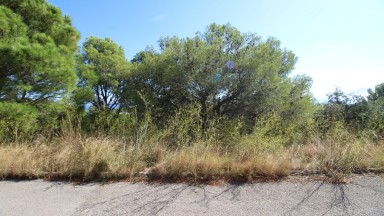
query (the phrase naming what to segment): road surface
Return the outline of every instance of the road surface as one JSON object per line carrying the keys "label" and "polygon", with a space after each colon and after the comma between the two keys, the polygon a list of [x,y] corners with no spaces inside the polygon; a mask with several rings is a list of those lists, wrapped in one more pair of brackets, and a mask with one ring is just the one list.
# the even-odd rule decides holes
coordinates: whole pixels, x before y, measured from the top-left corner
{"label": "road surface", "polygon": [[28,181],[0,181],[0,216],[42,216],[79,215],[83,216],[126,215],[231,215],[239,216],[244,215],[368,215],[384,215],[384,176],[354,176],[347,185],[333,185],[322,182],[289,180],[279,182],[218,186],[192,186],[184,184],[150,184],[121,182],[117,183],[101,184],[95,183],[91,184],[77,185],[61,182],[48,182],[40,180]]}

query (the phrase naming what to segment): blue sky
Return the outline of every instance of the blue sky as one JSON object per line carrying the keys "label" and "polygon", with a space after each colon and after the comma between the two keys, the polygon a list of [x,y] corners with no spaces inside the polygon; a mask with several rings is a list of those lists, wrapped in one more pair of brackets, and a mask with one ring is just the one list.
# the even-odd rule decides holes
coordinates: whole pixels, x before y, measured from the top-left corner
{"label": "blue sky", "polygon": [[354,92],[365,95],[367,89],[384,82],[384,0],[257,0],[251,1],[239,0],[235,1],[213,0],[178,1],[174,0],[145,0],[141,1],[119,0],[49,0],[49,2],[61,8],[64,14],[69,15],[82,36],[82,43],[87,36],[108,37],[124,47],[127,59],[131,59],[135,54],[149,46],[157,47],[157,42],[161,36],[192,37],[198,31],[204,31],[207,25],[214,22],[220,24],[229,23],[243,32],[251,32],[256,33],[264,39],[270,36],[277,38],[282,42],[282,46],[294,52],[299,58],[294,74],[305,74],[313,78],[312,92],[319,101],[324,101],[327,93],[332,91],[337,87],[348,93]]}

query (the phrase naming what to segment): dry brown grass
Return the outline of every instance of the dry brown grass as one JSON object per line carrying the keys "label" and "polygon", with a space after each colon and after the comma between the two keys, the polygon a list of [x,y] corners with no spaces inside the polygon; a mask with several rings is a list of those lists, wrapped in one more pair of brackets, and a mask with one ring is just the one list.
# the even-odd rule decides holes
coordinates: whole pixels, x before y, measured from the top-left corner
{"label": "dry brown grass", "polygon": [[250,182],[256,179],[279,179],[289,175],[294,171],[314,171],[326,175],[335,183],[341,183],[347,174],[365,172],[384,172],[384,143],[372,143],[356,139],[344,141],[332,139],[312,140],[309,144],[275,148],[271,150],[267,143],[251,142],[248,137],[245,141],[239,141],[239,145],[230,149],[200,141],[176,148],[170,148],[164,143],[155,138],[146,140],[139,146],[132,143],[125,143],[121,140],[103,137],[95,137],[85,138],[72,133],[52,141],[41,139],[32,144],[16,143],[0,145],[0,178],[34,178],[63,179],[86,181],[108,179],[126,179],[135,180],[139,179],[171,181],[204,182],[235,181]]}
{"label": "dry brown grass", "polygon": [[[91,180],[103,178],[129,178],[142,169],[147,166],[144,153],[134,148],[129,148],[120,141],[108,138],[92,138],[84,139],[81,138],[77,139],[64,139],[56,140],[53,144],[46,141],[32,145],[21,143],[0,146],[0,176],[4,177],[44,177],[55,176],[58,178],[74,178],[82,180]],[[146,151],[147,154],[151,152]]]}

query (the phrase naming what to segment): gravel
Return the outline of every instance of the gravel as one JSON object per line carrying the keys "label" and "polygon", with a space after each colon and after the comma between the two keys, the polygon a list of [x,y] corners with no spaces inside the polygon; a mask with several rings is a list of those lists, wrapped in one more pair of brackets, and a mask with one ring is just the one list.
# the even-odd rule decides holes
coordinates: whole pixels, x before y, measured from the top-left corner
{"label": "gravel", "polygon": [[278,182],[217,186],[194,186],[183,184],[152,184],[123,182],[106,184],[91,184],[77,185],[61,182],[48,182],[40,180],[28,181],[0,181],[0,216],[79,215],[83,216],[112,215],[235,215],[301,215],[384,215],[384,178],[380,176],[355,176],[346,185],[334,185],[318,181],[289,180]]}

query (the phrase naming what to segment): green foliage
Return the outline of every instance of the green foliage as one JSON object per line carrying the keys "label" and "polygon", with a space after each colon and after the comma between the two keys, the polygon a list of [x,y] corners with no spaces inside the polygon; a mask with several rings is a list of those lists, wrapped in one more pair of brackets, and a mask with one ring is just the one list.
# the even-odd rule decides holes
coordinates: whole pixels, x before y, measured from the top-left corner
{"label": "green foliage", "polygon": [[[133,111],[132,113],[111,111],[102,109],[95,109],[93,106],[86,115],[82,117],[81,121],[82,125],[82,131],[95,136],[109,136],[118,138],[123,140],[128,143],[131,142],[135,143],[142,138],[143,134],[141,133],[146,133],[147,128],[152,126],[150,120],[146,118],[139,120],[137,116]],[[147,134],[143,135],[147,137]]]}
{"label": "green foliage", "polygon": [[351,131],[362,131],[367,127],[367,123],[369,118],[369,105],[367,100],[363,96],[355,95],[351,95],[348,104],[345,109],[345,122]]}
{"label": "green foliage", "polygon": [[2,0],[0,3],[0,15],[1,19],[0,34],[0,100],[38,103],[38,102],[61,97],[67,92],[73,89],[76,81],[75,64],[73,56],[77,49],[77,43],[79,39],[79,34],[73,26],[68,17],[63,17],[60,10],[43,0],[35,1],[24,0],[20,1],[10,1]]}
{"label": "green foliage", "polygon": [[330,130],[338,124],[342,124],[350,130],[358,134],[366,128],[369,116],[368,112],[369,108],[367,100],[363,97],[358,95],[347,95],[338,88],[332,93],[328,94],[328,102],[322,106],[322,108],[318,110],[316,119],[320,132],[324,135]]}
{"label": "green foliage", "polygon": [[91,102],[93,106],[99,109],[106,109],[111,110],[119,108],[119,101],[121,96],[123,77],[127,75],[129,67],[128,61],[126,60],[123,48],[110,39],[109,38],[103,39],[95,37],[89,37],[84,43],[82,50],[82,55],[77,55],[79,78],[80,76],[79,89],[74,94],[74,99],[80,106],[87,102]]}
{"label": "green foliage", "polygon": [[377,85],[374,90],[370,89],[368,89],[368,94],[369,94],[367,98],[368,98],[369,101],[375,101],[379,99],[384,97],[384,83]]}
{"label": "green foliage", "polygon": [[164,133],[164,139],[168,144],[170,146],[176,147],[187,146],[194,142],[203,138],[203,133],[201,129],[202,122],[201,113],[201,107],[198,105],[194,105],[184,108],[182,108],[176,112],[175,116],[169,120],[167,127]]}
{"label": "green foliage", "polygon": [[[295,145],[304,143],[312,137],[316,136],[316,131],[313,117],[306,116],[302,116],[298,115],[295,121],[284,119],[284,113],[280,113],[276,111],[273,111],[267,115],[258,118],[253,129],[252,133],[251,133],[245,137],[246,142],[250,142],[268,149],[279,149],[285,146]],[[302,113],[305,115],[313,115],[313,113]]]}
{"label": "green foliage", "polygon": [[359,137],[377,141],[382,139],[384,135],[384,111],[383,113],[384,104],[383,93],[384,85],[381,84],[376,86],[374,90],[370,89],[368,91],[368,95],[367,99],[358,95],[347,95],[339,89],[336,90],[328,95],[328,102],[320,106],[315,115],[316,123],[319,131],[323,136],[341,125],[346,128],[346,130]]}
{"label": "green foliage", "polygon": [[231,119],[225,116],[218,116],[213,114],[213,115],[208,116],[206,127],[203,132],[206,142],[208,146],[214,145],[223,147],[228,149],[232,149],[233,147],[237,145],[242,136],[242,132],[241,132],[244,127],[244,119],[242,118],[235,119]]}
{"label": "green foliage", "polygon": [[[133,60],[134,64],[133,71],[125,83],[122,99],[124,107],[133,106],[143,107],[136,92],[138,90],[149,98],[149,103],[155,107],[155,117],[159,117],[157,121],[162,122],[177,110],[190,104],[199,103],[202,110],[203,123],[211,113],[232,118],[244,116],[251,131],[256,118],[264,115],[273,110],[288,106],[281,106],[284,99],[289,99],[289,103],[294,104],[303,100],[304,103],[313,104],[309,91],[311,80],[307,77],[289,78],[288,76],[296,61],[295,55],[290,51],[280,48],[280,42],[272,37],[264,41],[254,34],[244,34],[230,25],[224,25],[210,24],[204,33],[197,33],[195,37],[180,39],[176,37],[169,37],[160,39],[160,54],[151,49],[138,53]],[[229,60],[234,62],[234,67],[227,67]]]}
{"label": "green foliage", "polygon": [[250,141],[254,142],[254,145],[260,147],[264,150],[274,151],[281,148],[283,146],[285,137],[285,129],[287,129],[283,127],[282,117],[275,112],[272,113],[258,120],[251,135],[249,135]]}
{"label": "green foliage", "polygon": [[0,102],[0,142],[13,141],[18,141],[28,139],[32,139],[33,135],[38,129],[38,113],[37,109],[29,105],[10,102]]}
{"label": "green foliage", "polygon": [[69,16],[63,16],[63,15],[60,9],[50,4],[45,0],[19,0],[15,1],[11,0],[0,0],[0,4],[10,9],[15,13],[21,16],[22,20],[28,27],[28,32],[27,37],[32,38],[34,34],[39,33],[45,34],[53,39],[55,44],[59,46],[62,45],[66,47],[70,50],[72,54],[79,49],[77,43],[80,38],[79,32],[75,29]]}
{"label": "green foliage", "polygon": [[384,136],[384,93],[383,95],[384,89],[384,84],[376,85],[375,90],[368,89],[368,94],[369,92],[368,99],[368,111],[367,128],[369,129],[367,132],[369,137],[370,137],[375,140],[379,140],[383,138]]}
{"label": "green foliage", "polygon": [[187,147],[196,142],[203,142],[205,146],[220,146],[226,148],[233,148],[241,138],[241,130],[243,126],[243,121],[240,119],[233,120],[223,116],[218,116],[214,114],[209,115],[205,121],[205,129],[202,128],[202,124],[204,123],[202,110],[200,104],[195,103],[179,109],[173,117],[168,120],[166,127],[162,130],[161,139],[163,141],[170,147],[175,148]]}
{"label": "green foliage", "polygon": [[37,106],[39,113],[38,117],[39,127],[39,133],[47,138],[59,137],[68,132],[67,130],[80,130],[80,122],[82,117],[81,114],[77,113],[74,105],[65,101],[61,101],[59,102],[52,102],[42,103]]}
{"label": "green foliage", "polygon": [[14,42],[19,40],[23,38],[27,32],[28,28],[27,27],[23,22],[21,17],[18,15],[14,13],[10,9],[6,7],[1,5],[0,8],[0,36],[1,40],[10,42]]}
{"label": "green foliage", "polygon": [[80,131],[80,128],[76,128],[80,125],[81,116],[76,112],[75,106],[67,103],[55,102],[40,103],[38,106],[34,106],[26,104],[11,102],[0,102],[0,141],[17,141],[32,140],[42,136],[48,139],[61,136],[69,130],[76,130]]}
{"label": "green foliage", "polygon": [[187,105],[191,102],[184,94],[185,90],[183,74],[178,69],[177,63],[166,55],[159,55],[153,50],[149,49],[136,55],[132,65],[131,72],[124,80],[123,91],[121,97],[122,106],[126,108],[135,108],[137,111],[139,116],[143,116],[146,111],[150,108],[152,114],[159,126],[164,126],[168,120],[170,116],[174,115],[178,109]]}
{"label": "green foliage", "polygon": [[132,141],[137,132],[136,129],[137,129],[139,124],[138,120],[134,114],[135,113],[129,113],[123,112],[118,114],[118,115],[113,121],[109,130],[109,134],[116,137],[119,137],[126,140],[127,141]]}
{"label": "green foliage", "polygon": [[84,128],[87,131],[91,133],[102,135],[103,134],[108,135],[111,126],[118,115],[116,112],[103,109],[97,109],[93,107],[89,110],[89,111],[88,115],[89,119],[86,119],[87,123]]}

